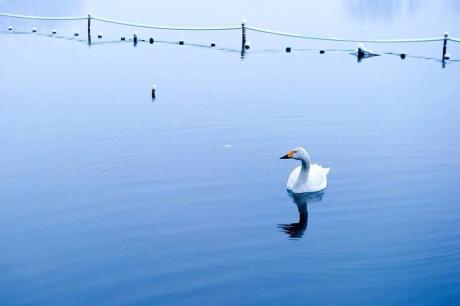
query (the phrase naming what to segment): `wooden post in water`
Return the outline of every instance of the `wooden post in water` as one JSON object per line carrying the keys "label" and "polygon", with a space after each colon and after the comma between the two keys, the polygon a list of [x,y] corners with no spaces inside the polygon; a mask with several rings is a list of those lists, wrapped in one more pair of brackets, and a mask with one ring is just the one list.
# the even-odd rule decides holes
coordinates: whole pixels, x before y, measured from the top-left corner
{"label": "wooden post in water", "polygon": [[87,23],[88,39],[88,45],[91,45],[91,15],[92,14],[88,13]]}
{"label": "wooden post in water", "polygon": [[246,38],[246,19],[243,19],[242,22],[241,26],[242,32],[242,43],[241,54],[241,58],[243,59],[245,54]]}
{"label": "wooden post in water", "polygon": [[444,35],[443,46],[442,59],[442,63],[445,64],[446,55],[447,51],[447,45],[448,35],[447,31]]}

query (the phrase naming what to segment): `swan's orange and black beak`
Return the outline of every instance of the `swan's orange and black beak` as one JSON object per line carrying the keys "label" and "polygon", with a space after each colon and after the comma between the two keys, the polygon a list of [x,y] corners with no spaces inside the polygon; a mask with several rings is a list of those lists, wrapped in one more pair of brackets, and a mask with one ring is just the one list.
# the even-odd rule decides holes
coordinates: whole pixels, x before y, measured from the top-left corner
{"label": "swan's orange and black beak", "polygon": [[293,155],[294,155],[294,151],[289,151],[287,154],[279,158],[282,159],[292,159]]}

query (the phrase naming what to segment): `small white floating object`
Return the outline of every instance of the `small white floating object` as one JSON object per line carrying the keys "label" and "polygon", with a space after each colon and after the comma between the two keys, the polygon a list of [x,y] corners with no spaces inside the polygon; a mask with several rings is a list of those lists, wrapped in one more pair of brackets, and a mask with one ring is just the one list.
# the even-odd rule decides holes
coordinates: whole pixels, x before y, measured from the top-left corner
{"label": "small white floating object", "polygon": [[12,31],[13,30],[13,26],[10,25],[8,28],[9,31]]}
{"label": "small white floating object", "polygon": [[228,149],[232,148],[232,145],[230,144],[224,144],[224,148]]}
{"label": "small white floating object", "polygon": [[251,46],[251,43],[250,42],[246,42],[245,46],[244,46],[246,50],[249,50]]}
{"label": "small white floating object", "polygon": [[308,153],[303,147],[297,147],[290,151],[279,159],[295,159],[300,160],[302,164],[294,169],[289,176],[287,183],[287,189],[295,193],[309,193],[318,192],[325,189],[327,186],[327,176],[331,168],[325,168],[317,164],[312,164]]}
{"label": "small white floating object", "polygon": [[99,32],[98,37],[100,40],[102,37],[102,32]]}
{"label": "small white floating object", "polygon": [[57,33],[56,29],[55,28],[52,32],[53,35],[56,35]]}
{"label": "small white floating object", "polygon": [[35,33],[37,32],[37,28],[35,27],[33,27],[32,32]]}
{"label": "small white floating object", "polygon": [[74,33],[74,37],[75,35],[76,37],[79,36],[79,32],[77,29]]}
{"label": "small white floating object", "polygon": [[448,53],[446,53],[444,57],[445,60],[450,60],[450,54]]}

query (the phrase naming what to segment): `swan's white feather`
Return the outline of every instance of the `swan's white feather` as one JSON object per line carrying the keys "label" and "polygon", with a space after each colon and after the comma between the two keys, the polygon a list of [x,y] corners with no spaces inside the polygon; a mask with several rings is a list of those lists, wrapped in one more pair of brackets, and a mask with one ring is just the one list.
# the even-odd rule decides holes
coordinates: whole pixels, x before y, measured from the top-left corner
{"label": "swan's white feather", "polygon": [[288,179],[287,184],[287,189],[295,193],[316,192],[323,190],[327,187],[327,175],[331,168],[325,168],[317,164],[311,164],[310,166],[308,178],[307,183],[303,186],[298,186],[301,188],[293,188],[300,174],[301,166],[296,167],[291,173]]}

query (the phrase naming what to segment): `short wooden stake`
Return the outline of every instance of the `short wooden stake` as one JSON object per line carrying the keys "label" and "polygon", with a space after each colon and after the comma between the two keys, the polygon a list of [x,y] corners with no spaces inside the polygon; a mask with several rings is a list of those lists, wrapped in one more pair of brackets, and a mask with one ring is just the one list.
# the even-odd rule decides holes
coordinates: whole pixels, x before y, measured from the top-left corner
{"label": "short wooden stake", "polygon": [[87,22],[88,43],[88,45],[91,45],[91,15],[92,14],[88,13]]}
{"label": "short wooden stake", "polygon": [[444,35],[443,46],[442,61],[444,64],[446,59],[447,47],[448,33],[446,32]]}
{"label": "short wooden stake", "polygon": [[241,54],[241,58],[243,59],[245,55],[246,37],[246,19],[243,19],[242,22],[241,26],[242,32],[242,41]]}
{"label": "short wooden stake", "polygon": [[133,45],[136,46],[138,41],[137,33],[135,31],[133,34]]}
{"label": "short wooden stake", "polygon": [[360,61],[364,56],[365,54],[363,49],[362,46],[358,46],[357,52],[357,56]]}
{"label": "short wooden stake", "polygon": [[245,26],[246,20],[243,20],[241,27],[242,25],[242,45],[245,46],[246,44],[247,35],[246,34],[246,24]]}

